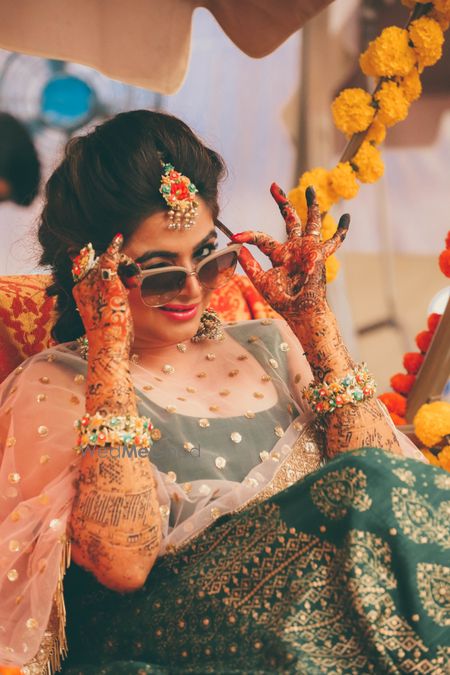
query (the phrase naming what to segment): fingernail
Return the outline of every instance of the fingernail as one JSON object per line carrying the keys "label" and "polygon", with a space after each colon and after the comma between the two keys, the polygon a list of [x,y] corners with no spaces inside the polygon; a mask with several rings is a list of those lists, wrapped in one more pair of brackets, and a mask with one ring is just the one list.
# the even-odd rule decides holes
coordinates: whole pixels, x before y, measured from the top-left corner
{"label": "fingernail", "polygon": [[314,202],[316,195],[315,191],[313,187],[314,186],[308,186],[306,189],[306,198],[307,204],[308,206],[312,206]]}
{"label": "fingernail", "polygon": [[349,227],[350,221],[350,214],[343,214],[339,220],[338,227],[340,229],[346,229]]}
{"label": "fingernail", "polygon": [[115,235],[113,239],[113,244],[119,245],[120,244],[123,242],[123,235],[120,233],[119,233]]}

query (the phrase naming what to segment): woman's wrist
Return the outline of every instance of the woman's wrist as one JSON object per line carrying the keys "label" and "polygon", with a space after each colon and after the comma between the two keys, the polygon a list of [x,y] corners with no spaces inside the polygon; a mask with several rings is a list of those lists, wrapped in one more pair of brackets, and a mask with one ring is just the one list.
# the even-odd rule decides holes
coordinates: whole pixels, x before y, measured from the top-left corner
{"label": "woman's wrist", "polygon": [[302,311],[295,320],[289,319],[288,323],[301,344],[316,381],[321,382],[326,378],[330,380],[343,377],[356,366],[343,341],[335,316],[326,301],[317,306]]}
{"label": "woman's wrist", "polygon": [[107,349],[102,348],[97,350],[89,350],[86,396],[86,411],[91,415],[97,413],[104,415],[129,415],[138,416],[137,402],[130,370],[130,362],[128,356],[120,352],[112,353]]}

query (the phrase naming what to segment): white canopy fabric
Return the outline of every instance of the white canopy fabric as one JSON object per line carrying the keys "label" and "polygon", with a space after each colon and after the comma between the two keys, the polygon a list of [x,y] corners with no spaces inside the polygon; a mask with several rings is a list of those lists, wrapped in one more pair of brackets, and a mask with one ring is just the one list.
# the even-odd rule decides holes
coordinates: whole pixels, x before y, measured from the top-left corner
{"label": "white canopy fabric", "polygon": [[192,13],[198,7],[205,7],[212,13],[230,39],[247,55],[258,58],[269,54],[333,0],[202,0],[117,0],[19,0],[8,2],[4,0],[0,4],[0,47],[7,50],[73,62],[93,67],[109,77],[165,94],[172,94],[180,88],[187,70],[190,51]]}

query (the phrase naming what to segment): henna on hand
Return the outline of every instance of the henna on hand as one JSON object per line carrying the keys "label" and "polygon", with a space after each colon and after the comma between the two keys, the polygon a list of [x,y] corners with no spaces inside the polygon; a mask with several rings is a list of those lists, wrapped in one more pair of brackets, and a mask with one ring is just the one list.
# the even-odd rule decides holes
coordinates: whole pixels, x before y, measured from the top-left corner
{"label": "henna on hand", "polygon": [[325,242],[320,241],[321,220],[320,211],[313,187],[307,187],[306,194],[308,209],[308,217],[304,231],[296,212],[279,186],[273,182],[271,192],[285,221],[288,238],[285,243],[278,242],[269,235],[262,232],[247,231],[233,235],[233,241],[240,243],[248,243],[256,245],[272,261],[272,268],[264,271],[247,248],[242,248],[239,257],[240,263],[254,285],[272,307],[290,323],[298,320],[303,312],[324,304],[326,300],[325,260],[337,250],[344,240],[348,230],[350,219],[348,213],[341,217],[337,231],[331,239]]}
{"label": "henna on hand", "polygon": [[[239,258],[241,265],[257,289],[272,307],[285,318],[299,341],[317,382],[339,379],[355,368],[355,364],[343,342],[336,319],[326,300],[326,286],[325,263],[327,258],[338,249],[344,240],[349,227],[350,217],[347,213],[340,218],[337,231],[333,237],[325,242],[320,242],[321,220],[319,207],[312,187],[307,187],[306,196],[308,208],[308,217],[304,230],[296,212],[279,186],[272,184],[271,192],[279,207],[286,224],[288,239],[286,243],[281,244],[265,233],[249,231],[232,236],[234,242],[255,244],[271,260],[273,267],[265,272],[248,250],[242,247]],[[335,410],[323,417],[322,425],[326,438],[326,450],[329,458],[341,453],[362,447],[375,446],[400,454],[400,448],[396,437],[375,400],[370,399],[354,405],[349,404]]]}

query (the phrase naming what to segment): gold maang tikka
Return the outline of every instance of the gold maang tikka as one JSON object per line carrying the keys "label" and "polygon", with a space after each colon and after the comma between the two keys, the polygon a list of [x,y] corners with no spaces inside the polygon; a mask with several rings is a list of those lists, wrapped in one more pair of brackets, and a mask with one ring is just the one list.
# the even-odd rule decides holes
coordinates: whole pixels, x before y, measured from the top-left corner
{"label": "gold maang tikka", "polygon": [[175,170],[175,168],[169,163],[162,163],[163,171],[161,178],[160,192],[169,207],[169,222],[168,229],[174,230],[189,229],[194,225],[199,204],[195,197],[198,192],[198,190],[188,177]]}

